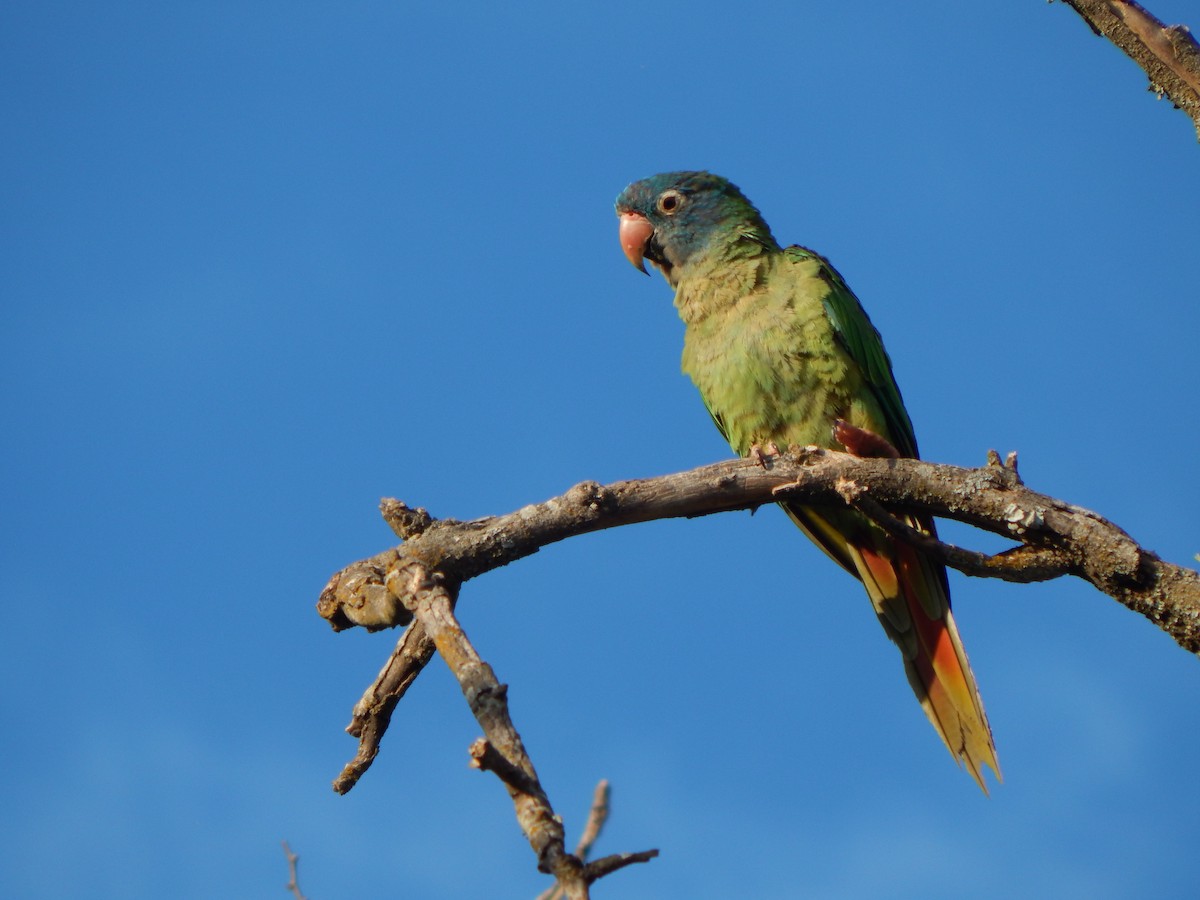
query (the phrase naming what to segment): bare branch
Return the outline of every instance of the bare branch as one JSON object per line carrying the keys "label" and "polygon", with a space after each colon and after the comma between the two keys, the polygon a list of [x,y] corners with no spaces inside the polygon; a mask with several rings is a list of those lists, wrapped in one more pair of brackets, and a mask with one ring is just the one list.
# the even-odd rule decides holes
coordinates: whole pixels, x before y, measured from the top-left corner
{"label": "bare branch", "polygon": [[[1014,453],[1003,462],[993,451],[986,466],[968,469],[898,458],[866,458],[815,448],[791,448],[787,454],[728,461],[681,473],[607,485],[584,481],[560,496],[504,515],[466,522],[436,520],[395,500],[382,503],[384,515],[405,543],[347,567],[330,579],[318,602],[318,611],[337,631],[358,625],[372,630],[409,624],[385,666],[356,707],[349,731],[360,738],[359,752],[335,783],[337,791],[348,791],[374,759],[396,703],[437,650],[453,671],[485,735],[470,750],[476,767],[494,772],[505,785],[540,869],[554,875],[561,894],[570,900],[587,898],[592,881],[633,863],[651,860],[658,851],[614,855],[584,863],[608,807],[599,787],[590,822],[576,854],[565,851],[563,825],[555,815],[507,710],[506,689],[472,646],[453,613],[461,583],[566,538],[593,531],[661,518],[697,516],[754,507],[783,498],[808,504],[852,505],[895,535],[966,574],[1024,582],[1076,575],[1154,622],[1191,653],[1200,653],[1200,574],[1162,561],[1115,525],[1089,511],[1028,489],[1018,475]],[[896,513],[917,512],[956,519],[1019,542],[1012,549],[990,556],[944,543],[913,530]]]}
{"label": "bare branch", "polygon": [[[511,762],[483,737],[475,741],[468,750],[472,760],[472,765],[482,771],[492,771],[514,793],[534,794],[541,789],[537,781]],[[506,691],[506,686],[499,686]]]}
{"label": "bare branch", "polygon": [[298,856],[291,849],[287,841],[283,840],[281,843],[288,862],[289,872],[289,883],[285,885],[285,889],[293,893],[296,900],[306,900],[298,884]]}
{"label": "bare branch", "polygon": [[588,864],[585,870],[585,878],[589,884],[600,878],[632,864],[647,862],[660,855],[657,849],[632,853],[614,854],[604,857]]}
{"label": "bare branch", "polygon": [[933,558],[966,574],[981,577],[992,577],[1019,583],[1028,583],[1053,579],[1073,572],[1070,557],[1059,548],[1022,545],[991,556],[948,544],[917,530],[889,512],[885,508],[865,494],[860,486],[852,482],[839,482],[838,490],[849,505],[853,506],[894,535],[912,544]]}
{"label": "bare branch", "polygon": [[1096,34],[1105,36],[1139,65],[1149,77],[1151,91],[1168,98],[1191,118],[1200,139],[1200,47],[1185,25],[1167,26],[1139,4],[1130,0],[1065,0],[1089,25]]}
{"label": "bare branch", "polygon": [[908,459],[863,459],[843,453],[810,448],[761,461],[732,460],[677,474],[611,484],[580,483],[561,496],[506,515],[467,522],[435,519],[421,534],[398,547],[352,565],[333,576],[318,601],[318,611],[338,629],[360,625],[374,630],[408,622],[407,606],[387,588],[389,574],[416,561],[455,584],[530,555],[547,544],[592,531],[656,519],[695,516],[754,507],[778,500],[784,491],[790,499],[815,504],[843,504],[850,490],[859,508],[875,510],[867,501],[894,510],[921,512],[956,519],[1020,542],[1032,548],[986,558],[940,544],[921,545],[951,566],[971,575],[1029,581],[1069,574],[1086,579],[1103,592],[1155,622],[1189,652],[1200,653],[1200,574],[1168,563],[1138,545],[1126,532],[1094,513],[1026,488],[1013,468],[995,460],[983,468],[967,469]]}
{"label": "bare branch", "polygon": [[608,780],[601,780],[596,786],[593,796],[593,800],[584,830],[576,847],[575,854],[585,861],[588,857],[592,847],[599,836],[608,817],[610,809],[609,801],[610,789]]}
{"label": "bare branch", "polygon": [[[586,861],[595,842],[598,838],[608,817],[609,811],[609,782],[602,779],[597,785],[586,825],[574,852],[580,860]],[[563,887],[560,882],[538,895],[537,900],[560,900],[563,895]],[[646,860],[657,855],[657,851],[648,851],[644,854],[633,854],[644,856]],[[631,861],[645,861],[640,859]]]}
{"label": "bare branch", "polygon": [[420,623],[415,623],[403,632],[392,653],[375,680],[355,706],[351,721],[345,731],[359,739],[359,748],[355,758],[346,765],[332,785],[338,793],[344,794],[350,790],[374,760],[379,751],[380,742],[390,723],[392,712],[409,687],[432,657],[435,651],[434,642],[427,637]]}
{"label": "bare branch", "polygon": [[517,819],[538,859],[538,869],[553,875],[569,900],[587,900],[590,883],[596,879],[646,855],[629,853],[628,860],[591,870],[578,857],[565,851],[563,823],[555,814],[508,712],[507,687],[499,682],[491,668],[478,654],[454,614],[456,591],[439,572],[431,571],[419,562],[411,561],[388,572],[387,590],[400,598],[415,620],[414,627],[420,624],[458,680],[470,708],[487,736],[472,746],[472,756],[477,767],[495,772],[507,788],[515,808]]}

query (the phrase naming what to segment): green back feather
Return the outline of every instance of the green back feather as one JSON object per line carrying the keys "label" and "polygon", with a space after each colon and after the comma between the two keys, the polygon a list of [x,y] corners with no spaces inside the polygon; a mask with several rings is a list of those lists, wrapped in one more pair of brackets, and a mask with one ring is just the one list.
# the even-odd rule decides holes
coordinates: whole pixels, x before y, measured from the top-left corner
{"label": "green back feather", "polygon": [[865,384],[873,394],[886,419],[889,433],[885,436],[902,455],[916,458],[918,453],[914,430],[893,374],[890,360],[879,334],[856,297],[839,274],[827,260],[807,248],[792,245],[782,252],[796,261],[814,259],[820,263],[819,275],[829,288],[822,302],[837,340],[861,371]]}

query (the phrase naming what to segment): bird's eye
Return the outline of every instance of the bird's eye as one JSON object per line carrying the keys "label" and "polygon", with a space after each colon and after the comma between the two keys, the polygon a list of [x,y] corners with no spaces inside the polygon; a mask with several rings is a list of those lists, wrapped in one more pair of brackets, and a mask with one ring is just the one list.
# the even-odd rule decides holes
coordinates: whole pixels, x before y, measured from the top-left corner
{"label": "bird's eye", "polygon": [[657,201],[657,207],[660,212],[666,215],[674,215],[683,204],[684,197],[679,191],[673,190],[668,190],[661,194]]}

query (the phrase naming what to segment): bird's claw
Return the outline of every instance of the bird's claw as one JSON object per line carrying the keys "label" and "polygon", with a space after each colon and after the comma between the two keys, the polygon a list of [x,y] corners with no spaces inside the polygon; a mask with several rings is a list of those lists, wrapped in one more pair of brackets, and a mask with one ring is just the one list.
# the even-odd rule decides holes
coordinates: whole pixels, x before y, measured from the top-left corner
{"label": "bird's claw", "polygon": [[765,469],[770,459],[776,458],[781,455],[779,448],[773,441],[769,441],[765,444],[761,445],[756,442],[751,445],[749,452],[749,458]]}

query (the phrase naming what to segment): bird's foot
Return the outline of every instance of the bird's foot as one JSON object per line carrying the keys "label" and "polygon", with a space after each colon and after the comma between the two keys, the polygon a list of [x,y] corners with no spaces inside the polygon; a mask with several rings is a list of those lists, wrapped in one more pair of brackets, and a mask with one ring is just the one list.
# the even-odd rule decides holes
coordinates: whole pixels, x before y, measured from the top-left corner
{"label": "bird's foot", "polygon": [[749,458],[763,468],[767,468],[768,461],[781,455],[779,448],[773,441],[769,441],[765,444],[761,445],[756,442],[751,445],[749,452]]}
{"label": "bird's foot", "polygon": [[836,419],[833,429],[833,438],[852,455],[867,458],[900,458],[901,454],[891,443],[881,436],[871,431],[857,427],[841,419]]}

